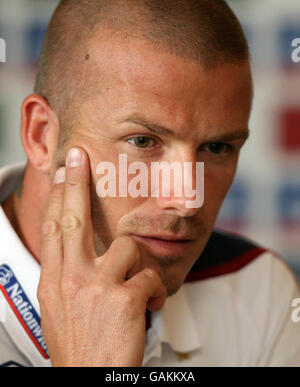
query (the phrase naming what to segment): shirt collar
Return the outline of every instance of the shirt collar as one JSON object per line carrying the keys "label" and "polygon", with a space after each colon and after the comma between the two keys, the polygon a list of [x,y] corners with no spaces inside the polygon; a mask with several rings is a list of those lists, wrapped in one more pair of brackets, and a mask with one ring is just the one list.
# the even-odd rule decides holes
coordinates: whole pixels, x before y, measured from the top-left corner
{"label": "shirt collar", "polygon": [[[165,304],[161,310],[152,314],[152,326],[151,330],[155,330],[157,332],[156,339],[156,349],[152,352],[152,356],[161,356],[161,343],[168,343],[175,352],[182,354],[194,351],[202,348],[202,343],[199,331],[199,327],[193,314],[191,306],[185,289],[184,283],[179,290],[173,295],[167,298]],[[151,354],[148,352],[147,361],[151,358]],[[153,342],[151,347],[154,347]]]}
{"label": "shirt collar", "polygon": [[[0,206],[0,227],[1,239],[0,266],[6,267],[18,288],[18,292],[30,302],[30,306],[36,311],[38,315],[40,314],[39,303],[37,297],[37,291],[40,275],[40,266],[30,253],[26,248],[10,223],[1,205]],[[28,332],[24,327],[25,321],[21,322],[19,312],[16,312],[12,294],[8,294],[11,307],[7,309],[6,321],[3,326],[9,336],[21,353],[29,360],[31,364],[38,366],[45,365],[49,365],[50,361],[44,359],[40,354],[33,342]],[[0,203],[4,201],[16,188],[19,178],[23,174],[25,165],[24,163],[19,163],[0,169]]]}

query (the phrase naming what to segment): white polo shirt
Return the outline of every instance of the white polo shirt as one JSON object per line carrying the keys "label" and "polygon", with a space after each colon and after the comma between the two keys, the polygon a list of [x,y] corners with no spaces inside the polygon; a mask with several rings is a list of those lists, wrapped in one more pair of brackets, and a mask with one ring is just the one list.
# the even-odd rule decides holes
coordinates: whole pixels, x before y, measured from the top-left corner
{"label": "white polo shirt", "polygon": [[[295,298],[300,298],[300,290],[294,275],[283,261],[273,253],[260,248],[243,239],[216,232],[214,232],[205,250],[201,255],[178,292],[167,299],[161,311],[151,314],[151,326],[147,331],[143,366],[300,366],[300,323],[293,322],[292,315],[294,309],[291,304]],[[37,294],[40,272],[40,266],[27,250],[12,227],[0,205],[0,321],[0,365],[11,366],[51,366],[40,326],[40,313]],[[19,163],[0,169],[0,204],[15,190],[26,163]]]}

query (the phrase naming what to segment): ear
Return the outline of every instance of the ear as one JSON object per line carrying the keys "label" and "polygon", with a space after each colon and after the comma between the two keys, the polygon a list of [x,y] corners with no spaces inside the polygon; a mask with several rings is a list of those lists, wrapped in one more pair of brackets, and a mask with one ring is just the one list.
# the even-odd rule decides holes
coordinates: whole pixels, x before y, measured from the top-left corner
{"label": "ear", "polygon": [[45,99],[38,95],[34,94],[28,96],[24,101],[22,105],[21,136],[22,143],[29,160],[29,161],[34,168],[42,173],[48,174],[51,170],[52,161],[57,147],[59,136],[59,122],[56,113],[54,113]]}

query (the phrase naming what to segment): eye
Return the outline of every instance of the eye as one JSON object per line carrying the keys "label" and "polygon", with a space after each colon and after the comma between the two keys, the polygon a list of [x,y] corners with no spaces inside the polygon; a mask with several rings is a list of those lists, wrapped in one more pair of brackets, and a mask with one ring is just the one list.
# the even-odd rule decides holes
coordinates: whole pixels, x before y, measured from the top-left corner
{"label": "eye", "polygon": [[205,145],[204,148],[210,152],[211,153],[217,154],[221,154],[232,151],[233,149],[234,148],[230,145],[225,143],[217,142],[215,143],[210,143]]}
{"label": "eye", "polygon": [[128,142],[139,148],[149,148],[152,144],[152,146],[157,142],[152,138],[144,136],[137,136],[139,137],[134,137],[130,139],[128,139]]}

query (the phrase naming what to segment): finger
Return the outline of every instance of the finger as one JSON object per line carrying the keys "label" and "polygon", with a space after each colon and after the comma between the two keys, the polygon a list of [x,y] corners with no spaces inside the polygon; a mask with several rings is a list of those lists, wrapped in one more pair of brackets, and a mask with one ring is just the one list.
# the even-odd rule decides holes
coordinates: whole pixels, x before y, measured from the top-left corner
{"label": "finger", "polygon": [[61,216],[63,208],[64,192],[65,168],[60,168],[56,173],[53,186],[50,193],[47,207],[46,209],[42,226],[42,244],[40,261],[41,261],[42,274],[47,273],[49,274],[54,272],[56,273],[61,267],[63,259],[62,238],[60,223]]}
{"label": "finger", "polygon": [[68,153],[66,164],[66,179],[64,197],[64,205],[62,221],[64,260],[64,267],[68,270],[71,266],[74,268],[79,267],[89,261],[96,257],[93,234],[93,230],[91,214],[90,185],[90,167],[88,155],[82,149],[76,148],[72,148]]}
{"label": "finger", "polygon": [[112,243],[109,249],[104,256],[100,258],[101,270],[105,275],[115,282],[122,283],[126,280],[134,275],[141,270],[142,267],[141,262],[139,250],[137,244],[134,239],[128,236],[122,236],[115,239]]}
{"label": "finger", "polygon": [[133,278],[132,278],[126,282],[126,285],[136,292],[139,292],[141,299],[150,311],[153,312],[159,311],[163,306],[165,302],[167,296],[167,292],[165,287],[162,282],[157,272],[154,269],[146,268],[136,274]]}

